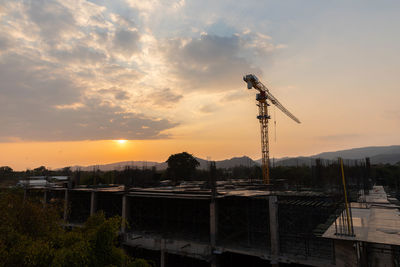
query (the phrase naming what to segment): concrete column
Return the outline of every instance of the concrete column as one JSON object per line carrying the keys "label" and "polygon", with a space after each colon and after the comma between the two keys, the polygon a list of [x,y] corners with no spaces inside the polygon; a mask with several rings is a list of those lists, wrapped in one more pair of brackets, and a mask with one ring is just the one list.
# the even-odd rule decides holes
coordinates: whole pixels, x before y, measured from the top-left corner
{"label": "concrete column", "polygon": [[160,267],[165,267],[166,265],[166,257],[164,249],[163,251],[162,249],[160,253],[161,253]]}
{"label": "concrete column", "polygon": [[[351,240],[334,240],[334,248],[335,254],[334,252],[335,260],[335,265],[341,267],[354,266],[358,266],[357,255],[356,251],[354,247],[354,242]],[[378,265],[381,266],[389,266],[387,265]]]}
{"label": "concrete column", "polygon": [[97,193],[93,191],[91,193],[91,199],[90,212],[90,216],[94,215],[97,209]]}
{"label": "concrete column", "polygon": [[279,234],[278,213],[278,203],[277,196],[269,196],[269,210],[270,228],[270,232],[271,254],[271,265],[273,266],[277,266],[279,265],[278,261],[279,253]]}
{"label": "concrete column", "polygon": [[217,245],[218,222],[218,213],[217,204],[214,198],[210,203],[210,235],[211,255],[212,255],[211,262],[211,267],[218,267],[217,257],[218,256],[213,253],[215,248]]}
{"label": "concrete column", "polygon": [[163,239],[161,239],[161,243],[160,258],[160,267],[166,267],[166,259],[165,244],[165,240]]}
{"label": "concrete column", "polygon": [[129,217],[129,212],[130,208],[128,196],[127,195],[123,195],[122,198],[122,213],[121,228],[121,232],[125,233],[126,231],[127,225],[127,221]]}
{"label": "concrete column", "polygon": [[43,202],[43,207],[46,207],[47,203],[47,190],[44,191]]}
{"label": "concrete column", "polygon": [[66,187],[65,191],[64,208],[64,214],[63,218],[66,223],[68,220],[68,215],[69,199],[69,191]]}
{"label": "concrete column", "polygon": [[212,247],[216,247],[217,229],[218,231],[217,226],[218,222],[217,221],[217,205],[215,201],[210,203],[210,242]]}

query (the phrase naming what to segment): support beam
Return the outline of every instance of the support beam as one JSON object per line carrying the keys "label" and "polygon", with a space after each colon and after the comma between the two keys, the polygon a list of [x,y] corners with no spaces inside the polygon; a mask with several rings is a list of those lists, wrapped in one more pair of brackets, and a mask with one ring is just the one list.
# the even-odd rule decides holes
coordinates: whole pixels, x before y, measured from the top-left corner
{"label": "support beam", "polygon": [[69,200],[69,191],[67,187],[65,190],[64,207],[64,213],[63,217],[65,223],[66,222],[68,221],[68,216]]}
{"label": "support beam", "polygon": [[166,267],[166,259],[165,244],[165,240],[163,239],[161,239],[161,243],[160,258],[160,267]]}
{"label": "support beam", "polygon": [[217,257],[218,256],[213,253],[217,245],[217,241],[218,223],[218,213],[217,204],[214,197],[213,197],[210,203],[210,237],[211,253],[210,253],[212,257],[211,260],[211,267],[218,267]]}
{"label": "support beam", "polygon": [[90,212],[90,216],[94,215],[97,209],[97,193],[93,191],[91,193],[91,199]]}
{"label": "support beam", "polygon": [[166,265],[166,257],[165,253],[166,255],[165,251],[161,250],[160,254],[161,252],[161,256],[160,265],[162,267],[165,267]]}
{"label": "support beam", "polygon": [[47,190],[44,191],[43,200],[43,207],[46,207],[47,203]]}
{"label": "support beam", "polygon": [[279,234],[278,213],[278,205],[277,196],[269,196],[269,209],[270,227],[270,231],[271,253],[271,265],[273,266],[277,266],[279,265],[278,261],[279,253]]}
{"label": "support beam", "polygon": [[122,198],[122,210],[121,215],[122,213],[121,228],[121,232],[124,233],[126,232],[127,225],[128,223],[128,219],[130,215],[130,205],[129,200],[130,200],[127,195],[123,195]]}
{"label": "support beam", "polygon": [[217,203],[214,201],[213,200],[210,204],[210,242],[212,247],[216,247],[217,235],[217,230],[218,232],[217,226],[218,222],[217,221]]}

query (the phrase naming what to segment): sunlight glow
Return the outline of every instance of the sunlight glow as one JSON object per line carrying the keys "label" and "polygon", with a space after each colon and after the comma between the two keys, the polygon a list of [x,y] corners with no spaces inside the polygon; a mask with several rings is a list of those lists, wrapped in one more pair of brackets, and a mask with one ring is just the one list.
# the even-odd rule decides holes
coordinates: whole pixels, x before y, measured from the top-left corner
{"label": "sunlight glow", "polygon": [[124,144],[128,141],[126,140],[116,140],[116,142],[118,142],[120,144]]}

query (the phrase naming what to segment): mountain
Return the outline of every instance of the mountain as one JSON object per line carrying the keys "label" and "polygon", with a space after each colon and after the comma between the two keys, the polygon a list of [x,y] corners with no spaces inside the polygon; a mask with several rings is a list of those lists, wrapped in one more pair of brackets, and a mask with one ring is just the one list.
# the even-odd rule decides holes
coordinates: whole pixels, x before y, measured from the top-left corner
{"label": "mountain", "polygon": [[400,163],[400,153],[395,153],[397,154],[392,153],[394,154],[383,154],[372,156],[370,159],[372,164],[377,164],[382,163],[387,164],[385,163],[391,164],[395,164]]}
{"label": "mountain", "polygon": [[363,158],[368,157],[372,158],[379,155],[391,155],[395,157],[400,153],[400,146],[372,146],[370,147],[366,147],[349,149],[331,152],[326,152],[318,154],[311,156],[312,158],[335,159],[339,157],[349,159],[359,159]]}
{"label": "mountain", "polygon": [[[400,146],[396,145],[397,146],[375,146],[349,149],[330,152],[325,152],[314,155],[308,156],[293,157],[289,157],[274,159],[274,162],[270,162],[276,166],[298,166],[305,165],[309,166],[315,164],[315,159],[319,158],[326,160],[337,160],[338,157],[342,157],[343,159],[347,160],[349,165],[357,160],[364,159],[367,157],[369,157],[372,164],[395,164],[400,162]],[[262,160],[255,160],[260,164]]]}
{"label": "mountain", "polygon": [[273,162],[271,163],[276,165],[274,166],[303,166],[301,165],[312,166],[315,161],[316,160],[310,157],[295,157],[293,158],[288,158],[280,159],[276,159],[275,162]]}
{"label": "mountain", "polygon": [[[271,159],[271,163],[277,166],[293,166],[310,165],[315,164],[315,159],[319,158],[327,160],[336,160],[339,156],[346,160],[351,164],[352,161],[363,159],[369,157],[372,164],[395,164],[400,162],[400,146],[377,146],[357,148],[329,152],[325,152],[310,156],[291,157],[287,157],[275,159]],[[128,166],[134,168],[149,168],[154,167],[159,170],[164,170],[168,167],[166,162],[140,161],[126,161],[100,165],[82,166],[73,166],[72,170],[80,169],[84,171],[90,171],[95,169],[99,169],[103,171],[116,170],[122,170]],[[235,157],[225,160],[216,161],[216,168],[231,168],[237,166],[248,166],[248,167],[261,164],[261,159],[255,161],[245,155],[241,157]],[[204,170],[208,168],[209,164],[207,160],[196,157],[200,164],[199,168]]]}
{"label": "mountain", "polygon": [[98,169],[102,171],[118,170],[122,170],[126,168],[128,166],[134,168],[150,168],[156,166],[156,167],[163,163],[161,163],[149,161],[123,161],[125,162],[121,162],[106,164],[99,165],[81,166],[72,166],[71,168],[73,171],[79,169],[83,171],[92,171]]}
{"label": "mountain", "polygon": [[227,160],[217,161],[216,162],[216,167],[219,168],[231,168],[237,166],[243,166],[250,167],[258,164],[250,158],[246,156],[242,156],[244,157],[235,157]]}
{"label": "mountain", "polygon": [[[74,166],[70,168],[73,170],[79,169],[83,171],[92,171],[98,169],[102,171],[118,170],[122,170],[127,167],[136,168],[150,168],[154,167],[159,170],[164,170],[168,167],[166,162],[139,161],[138,161],[126,161],[122,162],[118,162],[109,164],[98,165],[84,166]],[[253,166],[258,164],[246,155],[242,157],[236,157],[226,160],[216,161],[216,168],[231,168],[237,166]],[[200,164],[199,168],[204,170],[209,168],[209,161],[196,157]]]}

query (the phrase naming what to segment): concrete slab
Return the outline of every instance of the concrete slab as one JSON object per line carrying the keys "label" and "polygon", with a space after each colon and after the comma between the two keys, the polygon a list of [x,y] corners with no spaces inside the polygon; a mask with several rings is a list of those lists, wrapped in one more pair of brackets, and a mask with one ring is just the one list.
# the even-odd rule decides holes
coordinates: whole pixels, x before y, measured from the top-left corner
{"label": "concrete slab", "polygon": [[374,186],[372,190],[370,190],[369,195],[366,195],[365,197],[365,201],[368,203],[388,204],[390,203],[387,198],[387,195],[383,187],[384,186]]}
{"label": "concrete slab", "polygon": [[400,245],[400,212],[396,205],[390,205],[387,200],[387,196],[382,186],[374,186],[373,190],[371,190],[369,198],[367,200],[366,206],[362,208],[361,206],[354,208],[358,205],[352,205],[352,212],[355,237],[351,237],[335,235],[335,224],[333,223],[323,235],[323,237],[327,238],[343,240],[364,241],[365,242],[392,245]]}

